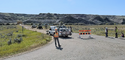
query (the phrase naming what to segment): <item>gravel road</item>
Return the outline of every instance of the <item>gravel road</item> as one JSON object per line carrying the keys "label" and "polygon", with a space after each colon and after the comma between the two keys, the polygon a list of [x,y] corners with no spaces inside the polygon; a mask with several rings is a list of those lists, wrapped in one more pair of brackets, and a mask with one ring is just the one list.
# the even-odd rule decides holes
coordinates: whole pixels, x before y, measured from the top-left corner
{"label": "gravel road", "polygon": [[93,38],[89,38],[89,36],[87,35],[82,36],[81,35],[82,39],[78,38],[78,33],[73,33],[73,35],[68,37],[69,38],[59,38],[61,46],[61,48],[56,48],[54,44],[54,40],[53,42],[48,44],[43,47],[41,47],[38,49],[31,52],[29,52],[25,54],[23,54],[9,58],[3,59],[6,60],[125,60],[125,39],[119,38],[114,38],[110,37],[106,38],[103,36],[92,35]]}

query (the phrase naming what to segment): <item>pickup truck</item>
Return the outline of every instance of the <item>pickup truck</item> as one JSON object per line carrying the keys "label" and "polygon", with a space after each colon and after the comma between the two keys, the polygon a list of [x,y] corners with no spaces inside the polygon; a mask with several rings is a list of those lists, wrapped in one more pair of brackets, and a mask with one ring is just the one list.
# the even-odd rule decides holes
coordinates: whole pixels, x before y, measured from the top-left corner
{"label": "pickup truck", "polygon": [[50,28],[47,32],[47,34],[54,35],[55,31],[55,29],[56,27],[60,37],[68,37],[70,35],[71,37],[72,33],[70,29],[65,27],[66,26],[60,26],[58,27],[54,26],[50,26]]}
{"label": "pickup truck", "polygon": [[70,35],[71,37],[72,34],[71,29],[66,27],[67,26],[61,26],[58,28],[59,36],[66,37],[68,37]]}
{"label": "pickup truck", "polygon": [[55,31],[55,28],[58,28],[55,26],[50,26],[50,28],[47,32],[48,34],[53,35],[54,35]]}

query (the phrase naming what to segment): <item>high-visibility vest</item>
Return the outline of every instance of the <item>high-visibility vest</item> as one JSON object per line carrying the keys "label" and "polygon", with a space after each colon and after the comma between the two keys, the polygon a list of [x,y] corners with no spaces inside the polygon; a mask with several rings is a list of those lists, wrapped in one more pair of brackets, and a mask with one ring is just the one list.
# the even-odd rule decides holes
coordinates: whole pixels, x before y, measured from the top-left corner
{"label": "high-visibility vest", "polygon": [[118,29],[116,29],[116,34],[118,31]]}
{"label": "high-visibility vest", "polygon": [[54,34],[54,37],[58,38],[59,37],[58,32]]}

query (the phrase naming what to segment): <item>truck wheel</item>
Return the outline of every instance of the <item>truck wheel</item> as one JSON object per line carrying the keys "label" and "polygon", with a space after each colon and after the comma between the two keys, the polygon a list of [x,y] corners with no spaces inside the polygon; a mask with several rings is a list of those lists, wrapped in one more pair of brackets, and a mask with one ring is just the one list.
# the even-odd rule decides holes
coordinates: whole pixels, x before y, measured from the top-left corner
{"label": "truck wheel", "polygon": [[50,31],[49,34],[51,37]]}
{"label": "truck wheel", "polygon": [[64,36],[67,37],[69,36]]}
{"label": "truck wheel", "polygon": [[66,37],[64,34],[63,37]]}

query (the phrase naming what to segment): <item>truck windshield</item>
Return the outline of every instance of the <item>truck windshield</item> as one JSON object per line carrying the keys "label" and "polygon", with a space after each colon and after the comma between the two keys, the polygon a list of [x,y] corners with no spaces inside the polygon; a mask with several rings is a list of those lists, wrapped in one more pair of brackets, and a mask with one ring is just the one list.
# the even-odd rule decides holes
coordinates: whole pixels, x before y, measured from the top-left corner
{"label": "truck windshield", "polygon": [[67,29],[61,29],[58,31],[70,31]]}
{"label": "truck windshield", "polygon": [[61,26],[58,28],[68,28],[65,26]]}

